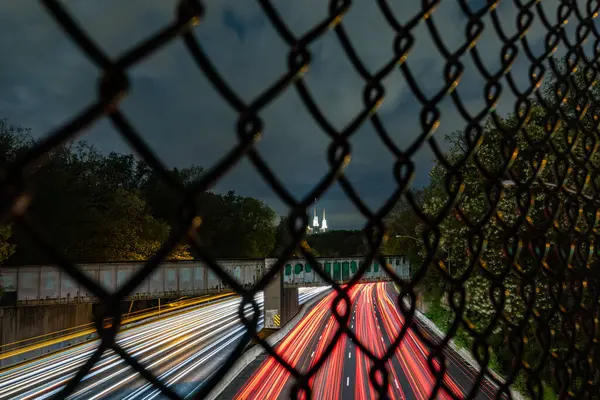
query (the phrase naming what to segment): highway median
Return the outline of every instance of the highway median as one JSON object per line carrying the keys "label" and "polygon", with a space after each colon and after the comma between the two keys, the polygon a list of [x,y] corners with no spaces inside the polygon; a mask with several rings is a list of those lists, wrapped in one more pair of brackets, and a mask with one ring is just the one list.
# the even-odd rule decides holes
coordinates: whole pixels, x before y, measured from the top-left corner
{"label": "highway median", "polygon": [[[266,351],[260,344],[253,344],[254,340],[246,348],[245,352],[239,357],[231,369],[220,379],[218,383],[208,395],[205,399],[209,400],[214,400],[218,398],[245,368],[249,366],[253,361]],[[259,336],[265,340],[271,347],[276,347],[277,343],[281,341],[302,319],[311,308],[329,294],[331,290],[326,290],[321,293],[302,305],[298,313],[286,324],[278,330],[264,329],[259,332]]]}

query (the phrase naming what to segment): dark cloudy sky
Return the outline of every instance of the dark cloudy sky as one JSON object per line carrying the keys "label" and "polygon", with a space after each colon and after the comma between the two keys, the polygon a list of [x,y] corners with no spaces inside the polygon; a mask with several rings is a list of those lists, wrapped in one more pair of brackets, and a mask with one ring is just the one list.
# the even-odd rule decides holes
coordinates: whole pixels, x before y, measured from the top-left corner
{"label": "dark cloudy sky", "polygon": [[[0,5],[0,117],[8,118],[11,123],[30,128],[35,136],[44,136],[67,121],[80,110],[94,101],[99,72],[59,28],[37,0],[1,0]],[[131,93],[122,103],[122,110],[166,164],[179,167],[194,164],[210,167],[236,142],[235,128],[236,114],[220,97],[191,59],[179,39],[130,70]],[[285,73],[288,49],[269,22],[255,0],[215,0],[206,2],[206,17],[193,32],[224,78],[248,102]],[[293,87],[259,113],[266,127],[257,150],[296,197],[304,196],[327,170],[326,152],[329,140],[313,120]],[[115,57],[172,20],[176,5],[174,0],[72,0],[64,2],[72,14],[106,52]],[[312,64],[304,79],[316,101],[334,127],[343,128],[361,109],[364,83],[349,63],[334,34],[330,32],[311,46]],[[379,207],[394,188],[392,173],[393,158],[376,136],[371,124],[365,124],[352,139],[353,158],[345,172],[370,207]],[[394,33],[374,1],[356,0],[342,21],[360,57],[373,73],[393,57]],[[386,96],[379,112],[391,137],[402,148],[408,146],[420,132],[419,119],[420,106],[397,69],[385,80]],[[436,48],[424,22],[412,31],[417,41],[408,59],[408,65],[424,92],[430,97],[443,87],[444,58]],[[234,190],[238,193],[262,199],[282,215],[288,212],[247,161],[243,161],[214,187],[219,191]],[[327,16],[329,2],[324,0],[280,1],[273,2],[291,30],[299,36]],[[455,0],[443,0],[431,17],[448,48],[453,51],[465,42],[466,17]],[[364,221],[338,188],[332,188],[319,203],[319,207],[327,207],[330,228],[360,228]],[[466,71],[458,89],[465,106],[474,113],[483,108],[483,78],[468,55],[462,58]],[[133,152],[107,121],[100,121],[81,137],[104,151]],[[479,54],[490,71],[498,70],[502,43],[489,18],[484,17],[485,31],[477,46]],[[440,104],[443,119],[434,136],[441,142],[444,134],[463,127],[465,123],[449,100]],[[517,33],[517,9],[513,1],[502,1],[497,10],[507,36]],[[526,38],[535,54],[543,53],[546,30],[541,23],[538,11],[534,10],[535,21]],[[397,0],[388,2],[399,20],[405,22],[419,10],[420,0]],[[414,185],[419,186],[426,182],[433,155],[426,147],[415,156],[418,170]],[[512,76],[522,90],[530,83],[526,72],[530,64],[521,50]],[[558,0],[542,1],[547,20],[555,25]],[[503,113],[512,107],[515,98],[506,89],[498,108]],[[578,20],[572,13],[568,31],[571,39]],[[467,1],[474,10],[485,5],[485,0]],[[585,15],[585,1],[581,1],[580,12]]]}

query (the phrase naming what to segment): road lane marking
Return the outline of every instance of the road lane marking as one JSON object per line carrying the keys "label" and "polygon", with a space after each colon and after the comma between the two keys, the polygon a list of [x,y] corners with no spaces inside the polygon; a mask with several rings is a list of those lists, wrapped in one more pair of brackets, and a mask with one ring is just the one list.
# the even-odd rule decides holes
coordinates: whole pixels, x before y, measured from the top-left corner
{"label": "road lane marking", "polygon": [[311,358],[313,358],[315,354],[314,350],[311,355]]}
{"label": "road lane marking", "polygon": [[385,338],[381,337],[382,342],[385,340],[383,339]]}
{"label": "road lane marking", "polygon": [[400,389],[399,386],[398,382],[396,378],[394,378],[396,387],[398,388],[396,389]]}
{"label": "road lane marking", "polygon": [[350,360],[351,356],[351,352],[347,353],[349,354],[348,357]]}
{"label": "road lane marking", "polygon": [[322,334],[319,338],[320,341],[322,338]]}
{"label": "road lane marking", "polygon": [[349,386],[349,377],[347,377],[347,381],[346,386]]}

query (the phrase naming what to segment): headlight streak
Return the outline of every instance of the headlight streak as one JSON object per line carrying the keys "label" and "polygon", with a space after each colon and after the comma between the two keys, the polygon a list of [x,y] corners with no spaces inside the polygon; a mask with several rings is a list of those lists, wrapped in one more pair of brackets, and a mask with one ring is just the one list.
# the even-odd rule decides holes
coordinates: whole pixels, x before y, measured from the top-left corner
{"label": "headlight streak", "polygon": [[[165,373],[158,376],[158,377],[163,379],[176,372],[179,368],[183,367],[197,358],[208,352],[212,355],[216,354],[215,350],[211,352],[209,351],[214,347],[219,345],[214,343],[204,348],[193,356],[178,364]],[[115,383],[110,387],[100,392],[93,392],[94,396],[85,397],[86,399],[93,400],[99,398],[113,390],[114,387],[119,387],[123,386],[128,382],[138,377],[135,373],[126,377],[120,381]],[[178,354],[200,342],[205,337],[201,337],[191,342],[171,353],[167,356],[148,365],[144,365],[149,369],[167,360],[168,358]],[[145,391],[140,388],[125,398],[131,399],[141,394]],[[229,340],[230,336],[229,334],[217,339],[217,343]],[[92,390],[94,386],[100,385],[101,381],[96,381],[92,387],[86,388],[86,392]],[[225,327],[217,329],[216,333],[228,329],[231,323]],[[222,350],[226,347],[222,344],[216,348]],[[85,393],[78,392],[77,395],[83,396]],[[242,327],[235,330],[237,332],[244,329]],[[149,388],[154,388],[151,384],[147,384]],[[108,380],[108,377],[103,379],[104,380]],[[241,336],[240,334],[235,337]]]}
{"label": "headlight streak", "polygon": [[[162,327],[155,327],[149,331],[159,334],[154,337],[146,333],[135,335],[140,344],[126,348],[132,356],[137,357],[161,346],[164,346],[166,340],[173,342],[175,338],[180,337],[197,327],[207,326],[224,318],[233,318],[231,315],[236,311],[239,303],[239,299],[235,299],[226,307],[218,307],[214,312],[215,316],[210,313],[202,313],[202,318],[199,319],[193,315],[187,315],[183,318],[178,318],[174,321],[167,323],[163,322]],[[82,379],[82,383],[88,381],[103,372],[111,370],[117,366],[126,363],[122,359],[111,350],[103,360],[95,365],[91,372]],[[48,390],[55,389],[41,396],[38,395],[39,387],[25,394],[33,396],[32,398],[41,399],[49,398],[60,391],[60,388],[76,373],[76,369],[70,376],[66,377],[61,374],[57,375],[63,379],[54,382],[49,386],[43,389]],[[154,356],[162,353],[166,350],[164,348],[156,353],[138,360],[143,363]],[[134,372],[128,365],[126,367],[119,370],[119,372],[127,371]],[[23,399],[29,399],[28,396]]]}
{"label": "headlight streak", "polygon": [[[328,319],[324,318],[330,311],[330,307],[332,300],[336,295],[333,291],[323,299],[307,313],[307,314],[297,325],[280,343],[276,348],[279,354],[281,354],[291,365],[295,366],[304,352],[306,344],[312,339],[313,333],[318,331],[319,325],[324,324]],[[269,357],[236,396],[236,399],[256,398],[257,399],[272,399],[277,398],[282,391],[289,377],[289,372],[271,357]]]}
{"label": "headlight streak", "polygon": [[[51,374],[47,377],[58,376],[66,368],[72,368],[75,360],[79,361],[79,365],[83,364],[88,357],[94,352],[100,341],[95,341],[76,348],[67,350],[47,357],[30,364],[26,365],[24,369],[17,367],[4,374],[0,374],[0,386],[4,386],[18,384],[21,386],[27,386],[40,381],[43,377],[40,373],[48,372]],[[165,327],[200,318],[207,318],[204,314],[211,312],[224,311],[236,306],[239,303],[235,299],[214,305],[212,311],[208,310],[204,307],[194,310],[190,310],[191,314],[180,315],[166,321],[155,322],[143,327],[137,327],[120,334],[117,338],[117,342],[124,347],[135,349],[139,347],[129,347],[142,342],[150,335],[164,331]],[[106,364],[109,360],[117,357],[110,349],[106,354],[111,357],[102,358],[104,359],[94,367],[98,368]],[[0,398],[6,393],[0,390]],[[56,366],[67,366],[59,370]]]}
{"label": "headlight streak", "polygon": [[[425,400],[428,399],[432,388],[435,382],[435,379],[427,364],[427,353],[420,348],[416,342],[416,337],[410,329],[396,351],[396,358],[400,363],[402,369],[411,387],[412,393],[419,399]],[[377,291],[378,307],[383,310],[380,313],[383,324],[383,329],[391,341],[398,335],[402,326],[400,316],[396,309],[381,301],[386,296],[383,292],[384,287],[380,287]],[[450,398],[445,392],[441,392],[437,394],[440,399],[448,399]]]}
{"label": "headlight streak", "polygon": [[[186,350],[199,344],[209,338],[217,336],[221,333],[227,331],[233,326],[237,325],[237,321],[232,321],[225,323],[220,323],[224,318],[219,318],[215,323],[218,327],[214,328],[210,327],[194,332],[193,327],[176,335],[176,337],[183,336],[181,341],[171,340],[171,345],[166,347],[164,346],[157,351],[145,357],[141,358],[139,356],[163,345],[163,343],[157,342],[150,348],[131,354],[135,358],[148,369],[151,370],[158,365],[168,361],[172,357],[176,356]],[[95,381],[84,389],[75,393],[72,398],[76,398],[85,394],[116,377],[131,369],[121,358],[116,364],[124,364],[125,367],[113,372],[109,375],[101,379]],[[136,373],[128,375],[124,378],[103,391],[95,392],[93,396],[87,395],[86,399],[94,400],[111,391],[115,387],[120,387],[138,377]],[[189,341],[184,345],[178,346],[182,341],[194,337],[193,333],[202,335],[194,339]],[[104,371],[101,370],[89,375],[85,378],[90,379]],[[159,356],[164,354],[164,356],[149,363],[147,362]],[[112,370],[114,366],[104,367]]]}
{"label": "headlight streak", "polygon": [[[217,365],[220,356],[244,335],[245,327],[239,322],[238,313],[240,298],[236,297],[213,305],[193,307],[187,312],[132,328],[119,334],[117,342],[147,367],[155,368],[154,373],[167,381],[167,385],[173,385],[187,378],[192,379],[201,375],[208,376],[214,372],[205,368]],[[59,392],[62,387],[77,371],[99,344],[99,339],[91,342],[50,355],[35,361],[0,372],[0,398],[37,399],[47,399]],[[80,388],[69,399],[82,398],[92,400],[107,395],[120,388],[129,390],[134,380],[139,380],[142,386],[131,393],[124,393],[118,398],[155,398],[158,394],[154,387],[144,381],[139,374],[127,365],[123,369],[124,361],[110,349],[82,381]],[[300,288],[298,297],[301,304],[330,288]],[[262,292],[255,297],[261,310],[263,303]],[[262,314],[259,318],[259,328],[263,326]],[[246,315],[251,315],[253,311],[249,309]]]}
{"label": "headlight streak", "polygon": [[[214,349],[199,360],[194,363],[186,368],[173,378],[167,382],[168,387],[172,385],[180,380],[197,367],[203,363],[210,360],[212,356],[216,355],[224,350],[226,350],[229,345],[233,345],[237,340],[243,338],[245,327],[241,327],[236,329],[237,334],[234,336],[229,336],[226,341],[219,346]],[[154,388],[154,392],[149,396],[143,398],[143,400],[152,399],[161,394],[159,390],[155,389]],[[180,364],[181,368],[198,357],[195,357],[184,363],[186,364]],[[159,377],[163,379],[163,376]],[[153,388],[150,384],[149,386]]]}
{"label": "headlight streak", "polygon": [[[388,290],[389,285],[382,283],[357,284],[348,293],[352,306],[349,322],[357,337],[375,356],[381,358],[403,327],[404,319]],[[321,400],[339,399],[343,390],[353,390],[355,399],[364,400],[377,398],[377,393],[368,378],[373,362],[356,346],[354,359],[346,350],[351,344],[343,334],[321,369],[309,380],[313,398]],[[337,322],[331,313],[331,304],[337,293],[333,292],[316,305],[276,348],[277,352],[293,366],[304,373],[322,356],[325,348],[337,331]],[[392,399],[416,398],[422,400],[428,399],[435,383],[435,377],[427,361],[429,350],[413,330],[409,329],[390,361],[386,365],[389,379],[388,396]],[[283,398],[286,386],[290,385],[291,374],[269,356],[236,394],[235,399],[245,399],[267,400]],[[447,367],[444,382],[457,397],[465,396],[467,390],[458,383]],[[465,367],[466,363],[455,354],[449,354],[446,359],[458,368],[464,368],[463,375],[474,380],[475,374]],[[355,373],[355,382],[351,382],[351,374],[343,366],[347,356],[347,364],[354,363]],[[486,382],[479,393],[490,399],[490,383]],[[440,389],[436,397],[444,400],[452,398],[445,390]],[[437,360],[434,365],[439,368]]]}
{"label": "headlight streak", "polygon": [[[384,333],[376,318],[375,313],[378,305],[374,299],[374,293],[375,285],[368,285],[362,290],[356,307],[358,311],[357,321],[356,325],[358,329],[356,333],[359,340],[373,353],[379,358],[383,356],[391,340],[384,342],[383,337]],[[357,380],[360,376],[359,383],[360,388],[356,398],[359,399],[377,398],[377,393],[374,387],[370,383],[367,378],[374,363],[368,357],[357,349],[357,357],[359,361],[357,364]],[[390,384],[388,388],[388,394],[392,399],[397,398],[406,398],[404,393],[400,386],[396,386],[394,383],[399,381],[399,377],[390,360],[387,365],[389,376]]]}
{"label": "headlight streak", "polygon": [[[324,399],[339,399],[342,386],[344,373],[343,369],[344,359],[348,342],[347,335],[342,335],[334,347],[332,353],[327,359],[322,367],[310,381],[311,387],[314,388],[313,398]],[[310,367],[312,368],[321,356],[322,357],[327,346],[332,340],[338,328],[338,324],[334,317],[329,318],[329,319],[322,337],[318,342],[314,357],[312,357]],[[350,289],[348,294],[351,302],[350,304],[354,304],[357,295],[359,291],[355,287]],[[338,306],[338,311],[339,315],[344,315],[346,311],[345,303],[340,302]],[[327,308],[331,309],[331,303]],[[349,310],[350,314],[353,311]]]}

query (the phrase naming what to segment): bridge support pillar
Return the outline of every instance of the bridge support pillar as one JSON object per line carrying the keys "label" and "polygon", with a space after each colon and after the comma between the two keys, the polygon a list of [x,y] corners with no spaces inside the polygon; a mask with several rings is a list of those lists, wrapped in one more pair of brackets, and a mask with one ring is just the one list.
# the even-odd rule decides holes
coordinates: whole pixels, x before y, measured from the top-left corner
{"label": "bridge support pillar", "polygon": [[281,326],[285,324],[290,320],[299,312],[298,292],[298,288],[284,288],[282,295],[281,323]]}
{"label": "bridge support pillar", "polygon": [[296,315],[299,311],[298,292],[298,288],[284,288],[283,283],[283,275],[279,271],[264,290],[264,314],[265,328],[272,329],[278,329],[285,324]]}

